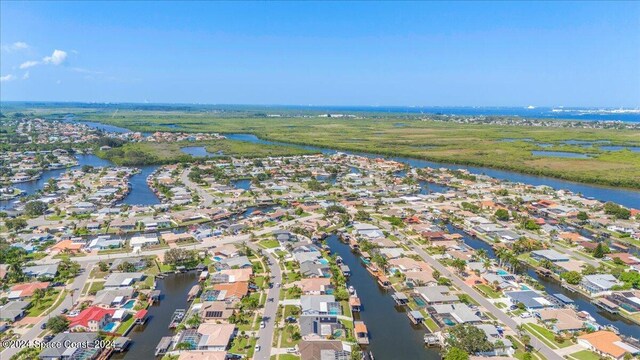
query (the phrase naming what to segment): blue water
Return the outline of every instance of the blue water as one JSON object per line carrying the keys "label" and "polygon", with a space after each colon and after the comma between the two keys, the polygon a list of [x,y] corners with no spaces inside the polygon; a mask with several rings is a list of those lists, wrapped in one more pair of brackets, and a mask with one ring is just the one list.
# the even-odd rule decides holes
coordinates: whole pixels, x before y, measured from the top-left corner
{"label": "blue water", "polygon": [[130,179],[130,183],[131,189],[129,193],[121,203],[132,205],[153,205],[160,204],[160,200],[150,188],[147,183],[147,177],[159,167],[155,165],[145,166],[137,167],[141,169],[140,173],[133,175]]}
{"label": "blue water", "polygon": [[232,185],[237,189],[249,190],[251,186],[251,180],[249,179],[241,179],[233,181],[232,180]]}
{"label": "blue water", "polygon": [[556,151],[532,151],[532,155],[536,156],[553,157],[571,158],[586,159],[590,158],[590,156],[586,154],[568,152]]}
{"label": "blue water", "polygon": [[196,157],[216,157],[223,156],[222,152],[215,153],[211,153],[207,151],[205,147],[201,146],[195,146],[191,147],[184,147],[180,149],[182,152],[190,155]]}
{"label": "blue water", "polygon": [[600,149],[606,151],[619,151],[627,149],[633,152],[640,152],[640,147],[628,146],[601,146]]}
{"label": "blue water", "polygon": [[500,269],[495,272],[499,275],[508,275],[508,272],[504,270]]}
{"label": "blue water", "polygon": [[118,324],[114,322],[110,322],[112,323],[109,323],[102,328],[103,331],[107,332],[111,332],[115,330],[117,325]]}
{"label": "blue water", "polygon": [[129,300],[121,307],[127,309],[132,309],[134,306],[136,301],[134,300]]}

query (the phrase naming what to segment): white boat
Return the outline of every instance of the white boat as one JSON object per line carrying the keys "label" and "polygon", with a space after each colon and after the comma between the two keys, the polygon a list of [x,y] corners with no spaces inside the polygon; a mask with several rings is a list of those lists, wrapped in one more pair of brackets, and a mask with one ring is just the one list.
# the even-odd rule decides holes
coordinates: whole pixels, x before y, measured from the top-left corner
{"label": "white boat", "polygon": [[354,287],[350,285],[348,288],[348,290],[350,294],[354,294],[355,293],[355,289]]}

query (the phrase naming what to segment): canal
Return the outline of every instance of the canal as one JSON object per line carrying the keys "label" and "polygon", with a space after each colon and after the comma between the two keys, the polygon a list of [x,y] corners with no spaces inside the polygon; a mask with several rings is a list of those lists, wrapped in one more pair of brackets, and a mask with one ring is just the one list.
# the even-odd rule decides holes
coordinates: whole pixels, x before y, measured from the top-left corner
{"label": "canal", "polygon": [[[71,170],[78,169],[85,165],[96,167],[102,167],[115,166],[109,161],[92,154],[80,154],[75,156],[78,160],[78,164],[69,168],[50,170],[44,171],[38,179],[34,181],[12,184],[11,186],[25,191],[25,195],[31,195],[44,188],[49,179],[55,179],[67,171]],[[122,203],[132,205],[153,205],[160,204],[160,200],[150,188],[146,181],[148,176],[156,170],[158,166],[153,165],[138,167],[141,171],[130,178],[131,189],[127,195],[122,201]],[[20,199],[19,197],[14,199],[0,201],[0,209],[9,209],[13,208],[14,202]]]}
{"label": "canal", "polygon": [[187,309],[189,305],[187,301],[187,295],[192,286],[197,283],[198,278],[195,272],[185,272],[187,273],[169,274],[163,279],[157,279],[157,289],[161,291],[161,301],[155,305],[148,308],[148,319],[145,325],[138,325],[128,334],[132,342],[127,352],[112,357],[112,359],[151,359],[160,340],[165,336],[170,336],[174,333],[169,327],[173,313],[177,309]]}
{"label": "canal", "polygon": [[[612,325],[619,329],[620,333],[624,335],[637,337],[639,326],[619,315],[615,315],[607,312],[591,303],[589,298],[577,292],[573,292],[567,289],[563,288],[559,282],[553,279],[538,276],[532,268],[528,267],[526,273],[543,286],[547,294],[556,294],[560,293],[572,299],[579,311],[587,311],[596,321],[599,325]],[[476,250],[480,249],[484,249],[492,260],[497,258],[494,250],[491,245],[477,238],[472,236],[448,223],[443,226],[451,233],[460,234],[463,238],[465,244]]]}
{"label": "canal", "polygon": [[356,290],[359,297],[362,301],[363,310],[359,316],[357,312],[354,316],[364,321],[370,334],[370,343],[366,350],[372,351],[375,358],[383,360],[390,359],[440,359],[440,353],[434,348],[425,348],[423,338],[427,328],[423,326],[414,326],[406,315],[404,307],[397,307],[389,292],[379,287],[374,277],[370,275],[358,258],[351,250],[349,246],[339,241],[336,235],[332,234],[327,239],[327,244],[333,252],[341,256],[344,262],[351,270],[351,275],[348,281]]}

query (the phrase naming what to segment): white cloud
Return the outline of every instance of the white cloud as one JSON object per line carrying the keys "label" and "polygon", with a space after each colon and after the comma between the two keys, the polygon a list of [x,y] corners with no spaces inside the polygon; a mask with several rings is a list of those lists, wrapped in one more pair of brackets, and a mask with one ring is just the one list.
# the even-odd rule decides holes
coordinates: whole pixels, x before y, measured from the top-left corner
{"label": "white cloud", "polygon": [[29,79],[30,75],[30,72],[28,71],[26,71],[23,76],[22,79],[24,80]]}
{"label": "white cloud", "polygon": [[47,56],[42,59],[43,63],[48,64],[59,65],[63,63],[67,58],[67,52],[61,50],[55,49],[57,50],[54,50],[51,56]]}
{"label": "white cloud", "polygon": [[19,41],[8,45],[2,45],[2,47],[1,47],[3,51],[10,52],[24,50],[28,49],[30,47],[27,43]]}
{"label": "white cloud", "polygon": [[9,75],[1,76],[0,77],[0,82],[6,82],[15,80],[17,78],[12,74],[7,74]]}
{"label": "white cloud", "polygon": [[18,67],[21,69],[27,69],[35,66],[41,63],[37,62],[39,61],[27,61],[23,63]]}

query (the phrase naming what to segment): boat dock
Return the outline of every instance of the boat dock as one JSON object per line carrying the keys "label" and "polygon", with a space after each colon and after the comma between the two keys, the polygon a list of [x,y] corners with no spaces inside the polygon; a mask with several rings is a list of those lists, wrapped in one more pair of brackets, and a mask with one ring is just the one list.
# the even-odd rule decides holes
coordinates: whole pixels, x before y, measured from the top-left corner
{"label": "boat dock", "polygon": [[171,322],[169,326],[170,329],[176,328],[180,323],[184,317],[186,313],[186,309],[177,309],[172,316],[172,318]]}
{"label": "boat dock", "polygon": [[612,314],[616,314],[620,312],[619,311],[618,306],[614,303],[604,298],[596,299],[593,303],[597,306]]}
{"label": "boat dock", "polygon": [[366,326],[363,321],[355,321],[354,324],[354,331],[357,343],[362,345],[366,345],[369,344],[369,337],[368,330]]}
{"label": "boat dock", "polygon": [[407,312],[407,314],[408,317],[414,325],[422,324],[424,320],[424,318],[423,314],[419,311],[411,311]]}
{"label": "boat dock", "polygon": [[440,337],[437,335],[440,333],[436,333],[432,334],[428,333],[424,335],[424,339],[425,345],[430,346],[441,346],[442,344]]}
{"label": "boat dock", "polygon": [[197,284],[193,286],[188,293],[187,297],[187,301],[189,302],[195,299],[200,293],[200,291],[201,289],[199,284]]}
{"label": "boat dock", "polygon": [[164,336],[166,337],[162,337],[162,338],[156,347],[155,352],[156,353],[154,353],[156,357],[162,356],[168,352],[170,347],[172,343],[172,337],[168,336]]}

